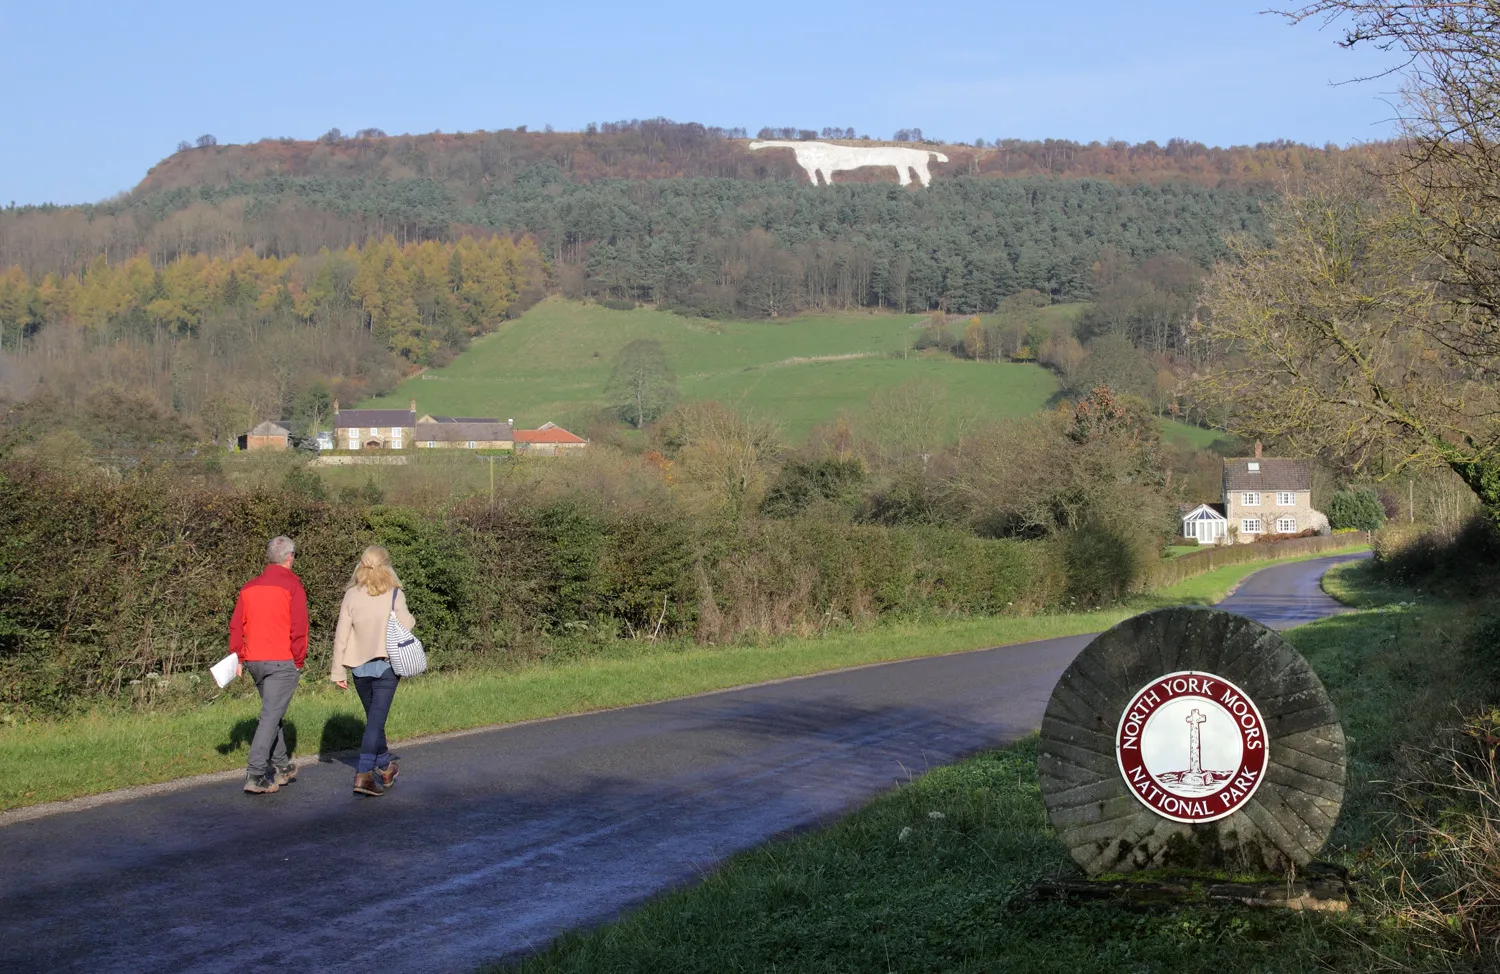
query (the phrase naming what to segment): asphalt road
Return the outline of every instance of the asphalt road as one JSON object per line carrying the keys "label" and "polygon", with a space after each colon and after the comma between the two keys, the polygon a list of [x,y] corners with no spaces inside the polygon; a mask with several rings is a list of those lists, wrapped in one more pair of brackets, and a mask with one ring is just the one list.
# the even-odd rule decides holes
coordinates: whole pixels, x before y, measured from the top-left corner
{"label": "asphalt road", "polygon": [[[401,780],[378,801],[351,796],[351,769],[340,763],[313,764],[278,795],[251,797],[224,781],[0,825],[0,971],[41,971],[468,971],[488,960],[537,949],[566,929],[611,919],[662,889],[692,881],[722,859],[778,833],[828,820],[926,769],[1022,737],[1037,727],[1057,677],[1091,637],[1083,636],[875,666],[662,703],[486,731],[405,747]],[[1282,628],[1338,611],[1316,584],[1334,558],[1275,566],[1251,577],[1222,607]]]}

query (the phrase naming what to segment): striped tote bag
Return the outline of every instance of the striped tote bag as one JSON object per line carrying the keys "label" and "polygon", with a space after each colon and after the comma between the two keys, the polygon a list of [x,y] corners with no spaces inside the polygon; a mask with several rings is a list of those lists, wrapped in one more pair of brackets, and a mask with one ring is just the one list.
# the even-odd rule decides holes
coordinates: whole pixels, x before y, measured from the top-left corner
{"label": "striped tote bag", "polygon": [[400,624],[395,613],[395,605],[400,589],[393,590],[391,610],[388,619],[386,637],[386,650],[393,670],[399,677],[408,677],[422,674],[427,668],[427,660],[422,643],[412,632]]}

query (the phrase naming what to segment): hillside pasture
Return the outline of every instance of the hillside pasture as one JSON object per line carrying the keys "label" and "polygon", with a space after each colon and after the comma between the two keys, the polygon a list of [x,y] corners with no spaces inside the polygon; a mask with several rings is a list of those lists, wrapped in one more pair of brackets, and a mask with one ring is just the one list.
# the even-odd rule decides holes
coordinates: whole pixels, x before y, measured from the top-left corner
{"label": "hillside pasture", "polygon": [[494,334],[478,339],[451,364],[404,381],[394,392],[361,405],[398,406],[415,397],[420,413],[496,416],[529,428],[548,421],[581,428],[603,404],[603,391],[614,355],[628,342],[642,338],[660,340],[677,375],[683,400],[717,400],[780,424],[789,440],[797,441],[818,423],[864,409],[873,395],[917,379],[931,380],[945,388],[953,418],[1001,419],[1030,414],[1043,406],[1059,387],[1053,374],[1030,364],[966,362],[943,355],[902,355],[925,318],[921,315],[854,313],[798,317],[779,321],[709,321],[644,309],[622,311],[554,298],[541,303]]}

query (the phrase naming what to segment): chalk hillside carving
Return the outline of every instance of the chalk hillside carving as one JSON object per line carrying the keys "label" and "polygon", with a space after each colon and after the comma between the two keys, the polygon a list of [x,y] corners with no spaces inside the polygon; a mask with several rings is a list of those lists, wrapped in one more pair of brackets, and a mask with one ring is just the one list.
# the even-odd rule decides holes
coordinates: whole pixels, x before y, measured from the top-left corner
{"label": "chalk hillside carving", "polygon": [[886,146],[857,147],[812,141],[751,141],[748,146],[752,151],[773,148],[786,148],[794,151],[798,163],[806,172],[810,181],[817,186],[820,173],[825,184],[831,184],[834,172],[844,172],[866,167],[896,167],[900,185],[905,186],[911,182],[908,170],[915,171],[919,184],[926,188],[931,182],[929,167],[931,157],[935,156],[939,162],[946,163],[950,160],[945,154],[933,150]]}

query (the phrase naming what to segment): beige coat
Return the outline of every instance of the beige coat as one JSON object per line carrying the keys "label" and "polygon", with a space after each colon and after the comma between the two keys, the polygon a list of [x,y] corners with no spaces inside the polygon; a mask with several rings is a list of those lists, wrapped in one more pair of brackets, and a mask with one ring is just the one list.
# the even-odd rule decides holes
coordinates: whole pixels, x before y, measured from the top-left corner
{"label": "beige coat", "polygon": [[[343,599],[336,628],[330,679],[335,682],[347,681],[346,668],[356,667],[377,658],[388,658],[385,646],[387,624],[392,604],[392,594],[388,592],[378,596],[370,596],[364,586],[348,589]],[[404,592],[396,590],[395,609],[398,621],[409,630],[415,627],[415,622],[407,607]]]}

